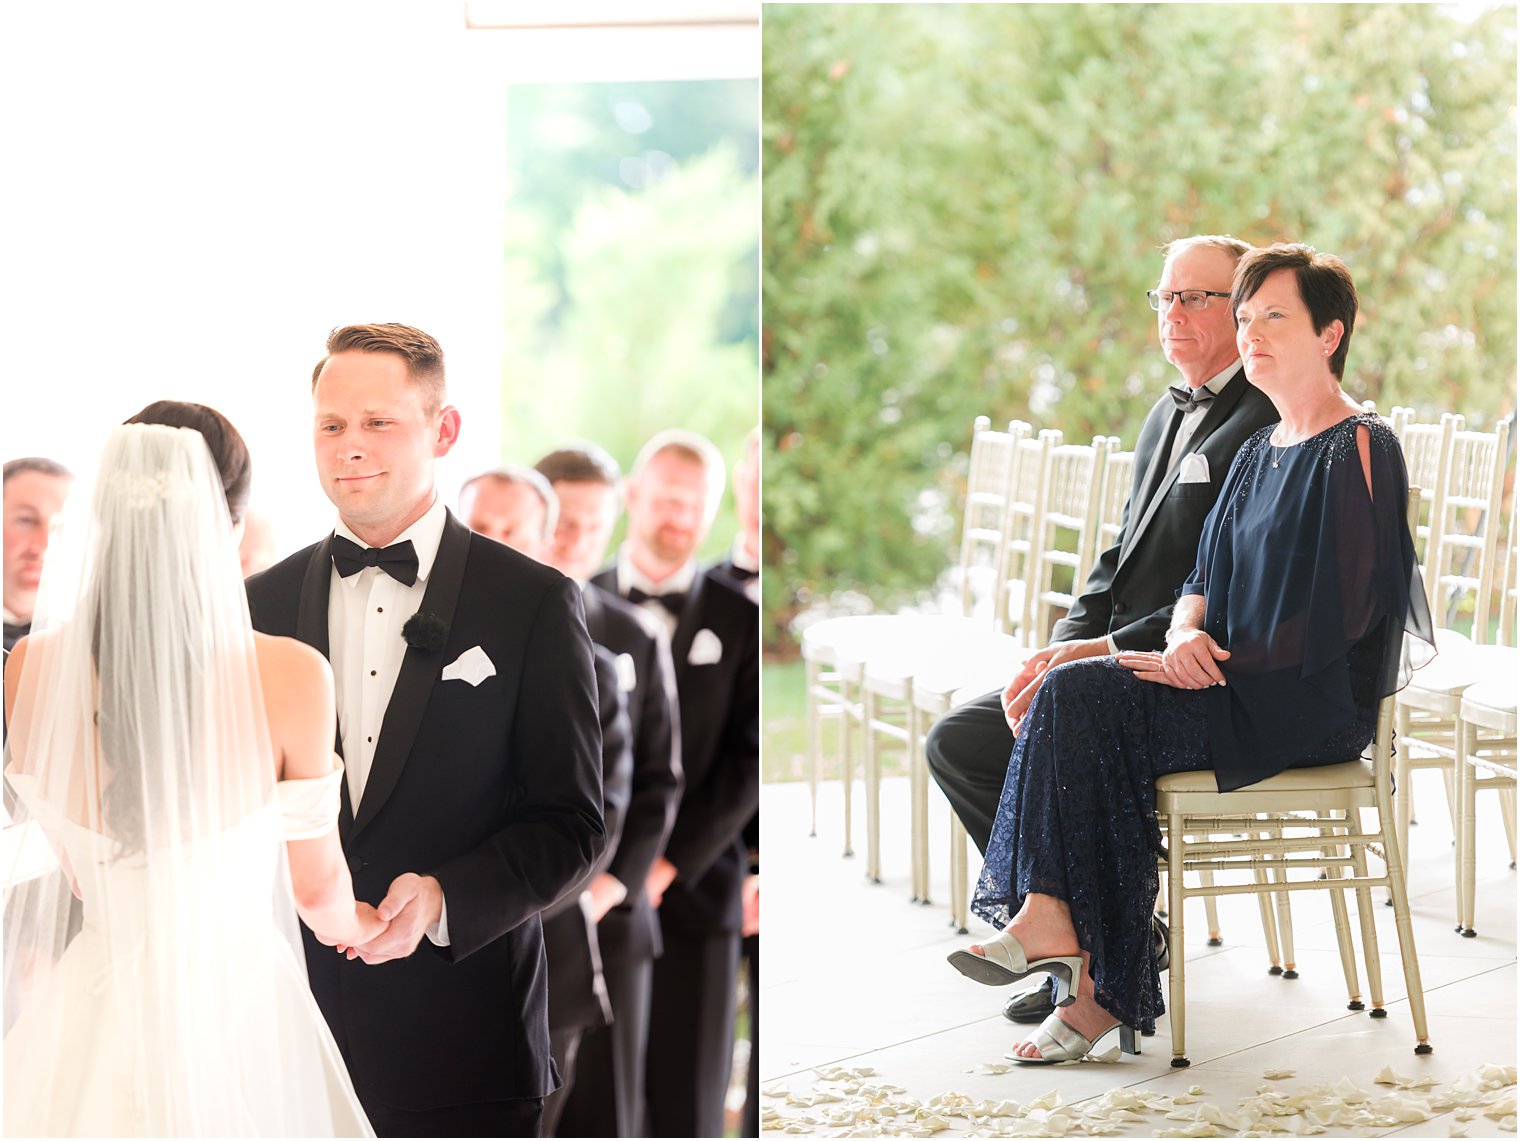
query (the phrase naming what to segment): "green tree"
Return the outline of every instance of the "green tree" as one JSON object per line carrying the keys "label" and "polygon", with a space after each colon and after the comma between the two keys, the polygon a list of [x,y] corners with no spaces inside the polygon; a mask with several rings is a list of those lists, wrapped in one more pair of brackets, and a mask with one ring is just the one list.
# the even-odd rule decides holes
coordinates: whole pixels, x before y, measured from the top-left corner
{"label": "green tree", "polygon": [[1346,383],[1354,397],[1431,412],[1455,408],[1480,424],[1513,409],[1515,377],[1515,10],[1508,6],[1478,12],[1423,5],[1020,5],[948,7],[767,5],[764,53],[763,369],[768,642],[784,652],[791,617],[854,592],[891,607],[924,592],[950,560],[972,417],[1021,418],[1083,440],[1100,431],[1132,443],[1141,418],[1169,376],[1143,296],[1160,271],[1160,246],[1187,233],[1232,233],[1254,243],[1301,239],[1342,256],[1356,275],[1363,304]]}
{"label": "green tree", "polygon": [[[758,418],[758,151],[755,141],[758,88],[753,82],[600,84],[514,88],[509,113],[512,196],[507,210],[506,299],[502,440],[504,457],[527,461],[569,438],[590,438],[607,448],[626,469],[643,443],[658,430],[675,425],[702,432],[732,459]],[[727,496],[703,553],[708,558],[727,550],[736,525]]]}

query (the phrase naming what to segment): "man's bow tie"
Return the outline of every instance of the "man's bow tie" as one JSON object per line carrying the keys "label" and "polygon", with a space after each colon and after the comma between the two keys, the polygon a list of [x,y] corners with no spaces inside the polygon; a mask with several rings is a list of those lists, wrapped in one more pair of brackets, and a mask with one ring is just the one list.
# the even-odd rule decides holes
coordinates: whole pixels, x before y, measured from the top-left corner
{"label": "man's bow tie", "polygon": [[419,565],[417,556],[410,540],[382,548],[362,547],[341,535],[334,535],[331,542],[331,552],[334,565],[341,577],[346,578],[361,571],[366,567],[377,567],[403,585],[412,586],[417,581]]}
{"label": "man's bow tie", "polygon": [[1178,408],[1187,413],[1208,403],[1215,399],[1215,393],[1205,386],[1201,386],[1195,389],[1185,386],[1168,387],[1168,391]]}
{"label": "man's bow tie", "polygon": [[651,595],[637,587],[630,587],[627,596],[628,602],[638,605],[651,600],[661,605],[672,615],[679,618],[685,606],[689,593],[682,591],[675,591],[657,595]]}

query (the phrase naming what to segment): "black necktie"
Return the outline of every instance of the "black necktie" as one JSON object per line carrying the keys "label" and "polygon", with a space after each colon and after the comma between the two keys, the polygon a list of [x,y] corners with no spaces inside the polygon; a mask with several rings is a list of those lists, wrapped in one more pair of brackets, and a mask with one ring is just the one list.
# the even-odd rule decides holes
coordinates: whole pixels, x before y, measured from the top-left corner
{"label": "black necktie", "polygon": [[382,548],[362,547],[343,536],[334,534],[331,543],[331,551],[334,565],[341,577],[346,578],[361,571],[366,567],[377,567],[405,586],[414,586],[418,576],[418,560],[411,540]]}
{"label": "black necktie", "polygon": [[1215,394],[1205,386],[1201,386],[1195,389],[1183,386],[1168,387],[1168,391],[1177,407],[1185,413],[1190,412],[1210,402],[1215,398]]}
{"label": "black necktie", "polygon": [[679,618],[687,601],[688,593],[683,591],[675,591],[657,595],[651,595],[636,587],[630,587],[627,596],[627,600],[636,605],[652,600],[662,606],[672,615]]}

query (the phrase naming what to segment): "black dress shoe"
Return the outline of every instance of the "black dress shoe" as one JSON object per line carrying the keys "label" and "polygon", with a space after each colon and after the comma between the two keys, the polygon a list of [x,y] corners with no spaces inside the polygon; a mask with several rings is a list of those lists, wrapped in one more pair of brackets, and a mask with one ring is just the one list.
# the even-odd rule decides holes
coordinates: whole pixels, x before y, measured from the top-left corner
{"label": "black dress shoe", "polygon": [[[1004,1017],[1016,1023],[1038,1023],[1054,1011],[1053,992],[1053,980],[1048,976],[1039,986],[1018,992],[1007,1001],[1003,1009]],[[1169,965],[1168,930],[1164,921],[1152,916],[1152,937],[1153,953],[1157,961],[1158,971],[1166,971]]]}
{"label": "black dress shoe", "polygon": [[1053,998],[1053,978],[1047,975],[1044,981],[1037,986],[1017,993],[1008,1000],[1003,1009],[1003,1016],[1013,1022],[1028,1024],[1041,1022],[1055,1010]]}

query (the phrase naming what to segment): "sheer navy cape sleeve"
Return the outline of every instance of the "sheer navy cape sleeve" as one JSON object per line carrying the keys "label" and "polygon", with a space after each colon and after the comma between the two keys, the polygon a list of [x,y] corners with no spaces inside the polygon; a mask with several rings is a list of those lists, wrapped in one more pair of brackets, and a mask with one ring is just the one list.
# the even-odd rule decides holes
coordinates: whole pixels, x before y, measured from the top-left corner
{"label": "sheer navy cape sleeve", "polygon": [[[1221,792],[1243,787],[1298,764],[1354,759],[1324,754],[1354,725],[1366,730],[1359,739],[1369,740],[1378,702],[1408,680],[1405,632],[1431,643],[1431,623],[1407,521],[1408,477],[1397,438],[1377,415],[1357,414],[1290,448],[1273,448],[1266,428],[1252,437],[1238,454],[1201,536],[1196,570],[1181,592],[1206,595],[1205,630],[1232,655],[1219,665],[1228,684],[1208,690],[1208,740]],[[1358,432],[1367,432],[1370,454],[1371,494],[1357,447]]]}

